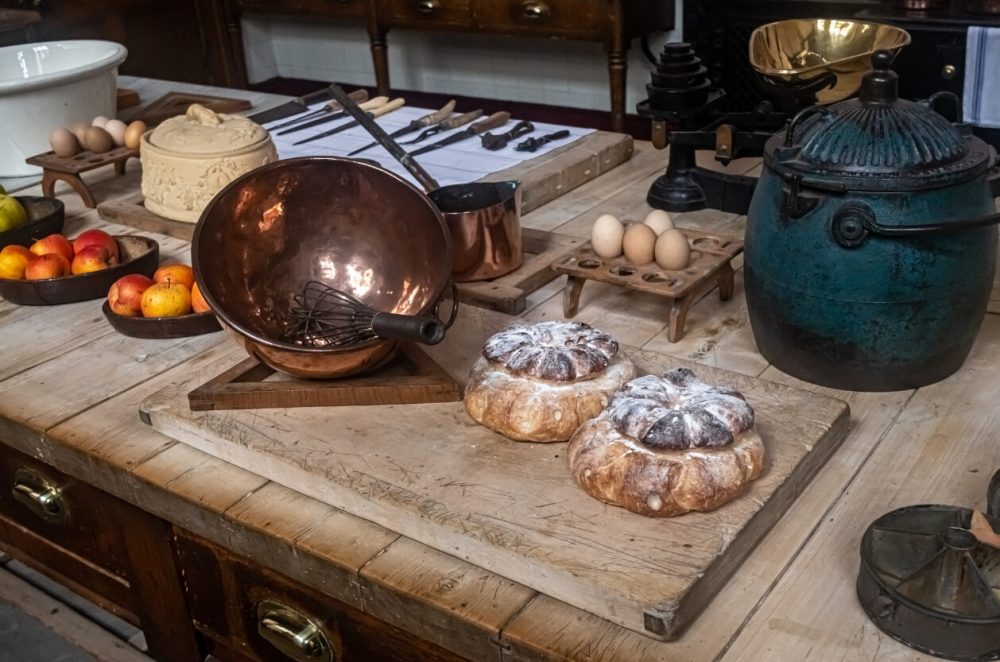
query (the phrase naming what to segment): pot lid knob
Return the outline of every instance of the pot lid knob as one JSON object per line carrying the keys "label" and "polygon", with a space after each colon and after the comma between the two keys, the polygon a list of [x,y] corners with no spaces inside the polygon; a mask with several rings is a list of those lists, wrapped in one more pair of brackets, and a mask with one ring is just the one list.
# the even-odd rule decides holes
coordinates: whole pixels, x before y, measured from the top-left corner
{"label": "pot lid knob", "polygon": [[892,51],[887,50],[877,50],[872,57],[872,63],[873,69],[864,75],[859,92],[859,97],[863,104],[893,104],[898,98],[898,75],[889,68],[894,58]]}

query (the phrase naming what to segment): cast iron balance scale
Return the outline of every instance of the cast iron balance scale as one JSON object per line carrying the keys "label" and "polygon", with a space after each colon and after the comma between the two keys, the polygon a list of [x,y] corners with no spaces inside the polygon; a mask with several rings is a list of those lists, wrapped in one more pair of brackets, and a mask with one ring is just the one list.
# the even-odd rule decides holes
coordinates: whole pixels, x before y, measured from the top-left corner
{"label": "cast iron balance scale", "polygon": [[818,104],[830,104],[855,94],[875,52],[884,49],[894,53],[911,41],[906,31],[888,25],[824,19],[785,20],[759,27],[752,35],[749,46],[750,63],[758,75],[753,79],[767,99],[748,112],[719,112],[727,92],[711,84],[706,67],[688,43],[668,43],[664,48],[646,90],[650,97],[637,105],[638,114],[652,119],[652,142],[658,150],[670,146],[667,170],[651,187],[646,200],[652,207],[673,212],[692,211],[708,207],[734,213],[746,214],[758,178],[706,170],[695,163],[697,150],[712,150],[716,160],[726,166],[736,158],[762,156],[766,142],[800,111]]}

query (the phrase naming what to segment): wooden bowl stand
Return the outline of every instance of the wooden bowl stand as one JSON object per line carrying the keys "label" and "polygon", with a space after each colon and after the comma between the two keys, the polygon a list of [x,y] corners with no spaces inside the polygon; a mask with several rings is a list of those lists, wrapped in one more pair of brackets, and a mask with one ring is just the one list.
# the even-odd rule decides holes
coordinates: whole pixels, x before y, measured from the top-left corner
{"label": "wooden bowl stand", "polygon": [[687,238],[691,251],[690,262],[685,269],[677,271],[662,270],[654,263],[638,267],[621,257],[608,259],[596,256],[589,241],[552,267],[556,272],[568,274],[568,282],[563,291],[564,317],[571,318],[578,314],[581,292],[588,279],[660,296],[671,300],[667,331],[668,340],[675,343],[683,337],[686,318],[691,306],[706,293],[718,286],[720,300],[725,301],[732,297],[734,289],[734,271],[730,261],[743,250],[743,242],[737,239],[685,229],[681,229]]}
{"label": "wooden bowl stand", "polygon": [[53,197],[56,181],[63,181],[70,185],[80,196],[86,207],[94,208],[98,205],[92,193],[80,177],[80,173],[100,168],[109,164],[114,164],[116,175],[124,175],[127,159],[139,156],[139,150],[122,146],[103,153],[84,151],[70,157],[61,157],[52,152],[48,152],[29,157],[25,162],[41,167],[43,171],[41,186],[43,195]]}

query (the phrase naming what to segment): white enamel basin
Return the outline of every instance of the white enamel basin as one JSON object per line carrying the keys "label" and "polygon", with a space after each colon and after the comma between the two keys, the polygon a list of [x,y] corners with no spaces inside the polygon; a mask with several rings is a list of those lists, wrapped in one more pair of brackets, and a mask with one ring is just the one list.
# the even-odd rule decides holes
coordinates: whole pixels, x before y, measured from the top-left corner
{"label": "white enamel basin", "polygon": [[127,51],[124,46],[113,42],[93,40],[79,40],[14,45],[0,48],[0,178],[38,174],[41,169],[25,164],[25,158],[49,150],[48,133],[56,127],[69,127],[78,122],[89,123],[96,115],[115,116],[117,67],[126,59]]}

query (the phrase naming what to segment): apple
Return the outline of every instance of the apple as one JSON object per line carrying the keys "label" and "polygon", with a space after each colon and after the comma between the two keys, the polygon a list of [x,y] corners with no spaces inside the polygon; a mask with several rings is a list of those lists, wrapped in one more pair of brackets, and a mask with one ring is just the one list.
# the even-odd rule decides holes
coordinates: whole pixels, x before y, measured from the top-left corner
{"label": "apple", "polygon": [[197,283],[195,283],[191,290],[191,303],[193,312],[198,313],[208,312],[210,308],[204,298]]}
{"label": "apple", "polygon": [[154,284],[150,278],[141,274],[129,274],[118,279],[109,289],[108,300],[110,309],[116,314],[129,317],[136,317],[141,316],[142,312],[141,304],[142,296],[146,289]]}
{"label": "apple", "polygon": [[26,247],[12,244],[4,247],[0,252],[0,278],[11,279],[23,279],[26,266],[31,259],[35,257]]}
{"label": "apple", "polygon": [[167,280],[151,285],[143,292],[141,302],[141,310],[144,317],[175,317],[191,313],[191,297],[190,290],[181,284]]}
{"label": "apple", "polygon": [[29,250],[37,256],[48,254],[58,254],[65,258],[67,262],[72,261],[74,254],[73,247],[64,235],[58,234],[51,234],[34,242],[31,246]]}
{"label": "apple", "polygon": [[92,229],[83,232],[73,240],[72,245],[74,253],[80,253],[84,248],[94,245],[100,246],[106,249],[110,256],[109,264],[118,264],[120,260],[120,250],[117,241],[110,234],[98,229]]}
{"label": "apple", "polygon": [[192,289],[195,283],[195,277],[193,269],[190,266],[182,264],[172,264],[161,266],[153,275],[154,282],[159,283],[167,281],[184,285],[188,290]]}
{"label": "apple", "polygon": [[108,250],[102,246],[93,244],[83,248],[75,254],[71,264],[71,270],[74,275],[87,273],[107,269],[110,265],[111,256]]}
{"label": "apple", "polygon": [[24,275],[27,280],[37,280],[61,277],[71,273],[71,266],[69,260],[62,255],[57,253],[45,253],[47,254],[37,255],[30,260],[25,269]]}

